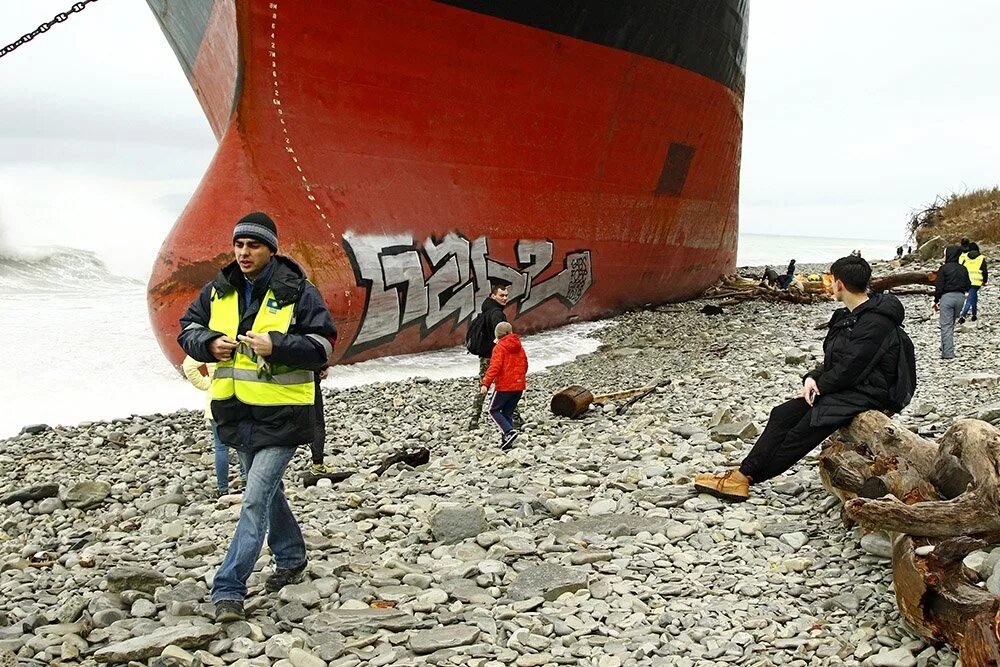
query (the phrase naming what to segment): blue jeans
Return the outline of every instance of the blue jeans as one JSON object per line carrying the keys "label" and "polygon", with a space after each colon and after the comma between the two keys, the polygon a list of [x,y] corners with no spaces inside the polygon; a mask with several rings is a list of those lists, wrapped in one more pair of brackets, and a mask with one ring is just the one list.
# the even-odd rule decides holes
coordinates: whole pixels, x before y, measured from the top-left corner
{"label": "blue jeans", "polygon": [[284,495],[282,477],[287,466],[296,452],[296,446],[284,447],[268,447],[254,451],[236,450],[248,473],[239,519],[228,552],[213,581],[212,601],[231,600],[243,601],[247,592],[246,583],[260,554],[265,538],[279,568],[298,568],[306,563],[305,545],[300,529]]}
{"label": "blue jeans", "polygon": [[973,316],[978,316],[978,293],[981,286],[972,286],[969,290],[963,309],[960,316],[964,318],[971,312]]}
{"label": "blue jeans", "polygon": [[522,391],[510,392],[495,391],[489,409],[489,414],[503,434],[505,435],[513,429],[512,419],[516,409],[518,402],[522,395]]}
{"label": "blue jeans", "polygon": [[[228,493],[229,487],[228,479],[229,469],[229,449],[221,440],[219,436],[217,422],[214,420],[210,420],[210,424],[214,441],[214,455],[215,471],[217,483],[217,488],[220,494],[224,494]],[[239,463],[242,478],[246,479],[246,471],[243,460],[240,458]]]}

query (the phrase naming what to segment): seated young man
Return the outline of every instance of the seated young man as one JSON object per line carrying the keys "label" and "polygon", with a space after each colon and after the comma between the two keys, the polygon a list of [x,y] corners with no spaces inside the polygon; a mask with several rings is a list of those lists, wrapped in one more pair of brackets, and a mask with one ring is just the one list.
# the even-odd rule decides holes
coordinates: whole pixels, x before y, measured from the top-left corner
{"label": "seated young man", "polygon": [[900,337],[892,333],[904,320],[904,307],[895,296],[882,294],[868,295],[867,290],[871,275],[871,267],[863,258],[853,255],[836,260],[831,267],[834,297],[845,306],[833,312],[824,343],[824,361],[821,367],[807,374],[798,397],[777,406],[772,410],[764,431],[739,467],[720,475],[700,474],[695,477],[695,487],[700,491],[731,500],[747,500],[750,486],[768,480],[786,471],[840,427],[849,424],[856,415],[871,409],[888,409],[890,392],[896,381],[900,350]]}

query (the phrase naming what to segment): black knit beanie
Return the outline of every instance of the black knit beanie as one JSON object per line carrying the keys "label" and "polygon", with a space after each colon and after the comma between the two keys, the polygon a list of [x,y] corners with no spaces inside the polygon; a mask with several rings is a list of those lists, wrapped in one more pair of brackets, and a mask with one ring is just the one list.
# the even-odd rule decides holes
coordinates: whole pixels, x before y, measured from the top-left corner
{"label": "black knit beanie", "polygon": [[258,211],[250,213],[239,220],[235,226],[233,233],[233,242],[240,238],[252,238],[265,244],[275,253],[277,252],[278,242],[276,226],[272,219],[267,214]]}

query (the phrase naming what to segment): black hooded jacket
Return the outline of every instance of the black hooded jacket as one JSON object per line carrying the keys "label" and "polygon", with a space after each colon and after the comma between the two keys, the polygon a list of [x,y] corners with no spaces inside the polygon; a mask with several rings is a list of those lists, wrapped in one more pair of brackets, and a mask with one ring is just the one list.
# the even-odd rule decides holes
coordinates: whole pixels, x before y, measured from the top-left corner
{"label": "black hooded jacket", "polygon": [[938,303],[943,295],[952,292],[967,293],[971,285],[968,270],[958,262],[963,250],[960,246],[947,246],[945,253],[945,263],[938,269],[935,287],[934,304]]}
{"label": "black hooded jacket", "polygon": [[487,354],[481,355],[482,359],[491,357],[495,341],[494,331],[497,324],[507,321],[503,306],[491,297],[483,302],[480,316],[485,318],[483,325],[483,331],[484,349],[488,350]]}
{"label": "black hooded jacket", "polygon": [[813,426],[830,425],[847,425],[857,414],[872,409],[884,409],[888,407],[889,393],[896,380],[900,349],[899,338],[895,333],[896,328],[903,323],[905,313],[903,305],[894,295],[876,294],[852,311],[842,307],[833,313],[824,342],[824,361],[822,366],[807,375],[816,380],[820,393],[812,411],[810,422]]}
{"label": "black hooded jacket", "polygon": [[[181,331],[177,341],[189,356],[201,362],[216,362],[209,349],[209,343],[224,334],[209,329],[213,288],[222,296],[235,288],[238,293],[240,320],[237,334],[245,334],[252,326],[267,290],[271,288],[280,308],[295,302],[294,317],[287,333],[269,332],[274,348],[267,361],[300,369],[318,371],[327,366],[337,334],[332,318],[318,290],[307,281],[301,268],[289,258],[276,255],[270,279],[255,282],[250,303],[245,303],[244,290],[246,282],[236,261],[223,268],[211,283],[206,284],[181,319]],[[312,442],[315,421],[314,406],[257,406],[245,404],[235,397],[212,401],[212,414],[218,424],[220,439],[228,445],[255,450],[271,446],[293,446]]]}

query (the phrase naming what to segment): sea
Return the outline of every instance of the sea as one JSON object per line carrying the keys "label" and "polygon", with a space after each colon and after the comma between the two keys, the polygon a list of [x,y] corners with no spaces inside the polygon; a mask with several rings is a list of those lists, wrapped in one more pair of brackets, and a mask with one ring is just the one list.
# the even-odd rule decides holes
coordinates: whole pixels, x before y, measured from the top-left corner
{"label": "sea", "polygon": [[[89,250],[60,246],[0,246],[0,299],[6,325],[0,328],[0,349],[4,356],[0,396],[0,438],[16,435],[25,425],[44,423],[53,426],[202,407],[203,395],[187,383],[165,359],[151,331],[145,296],[146,276],[136,262]],[[738,264],[742,266],[773,265],[782,271],[792,257],[802,263],[825,263],[858,249],[869,258],[894,257],[897,242],[746,234],[740,236]],[[460,347],[433,352],[384,358],[333,368],[324,386],[334,389],[422,376],[434,379],[472,377],[478,371],[478,361]],[[534,373],[594,351],[600,342],[593,335],[603,324],[591,321],[525,337],[524,343]]]}

